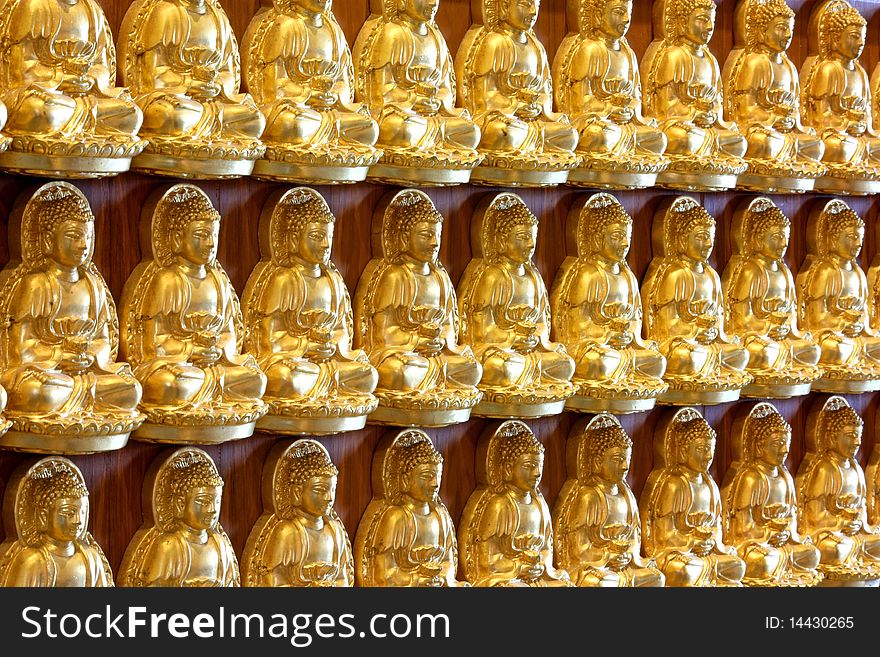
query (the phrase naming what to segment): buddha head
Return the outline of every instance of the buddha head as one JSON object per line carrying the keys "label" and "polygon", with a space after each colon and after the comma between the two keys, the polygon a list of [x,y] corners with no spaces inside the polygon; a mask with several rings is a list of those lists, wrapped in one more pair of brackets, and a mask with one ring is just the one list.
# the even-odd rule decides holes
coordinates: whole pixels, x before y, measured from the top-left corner
{"label": "buddha head", "polygon": [[835,211],[826,211],[817,228],[821,256],[836,256],[845,260],[855,260],[859,255],[864,241],[865,223],[853,210],[841,204]]}
{"label": "buddha head", "polygon": [[746,461],[751,462],[759,461],[771,467],[784,467],[786,459],[789,453],[791,440],[791,427],[781,414],[766,403],[757,413],[753,413],[748,422],[747,433],[744,437],[744,453]]}
{"label": "buddha head", "polygon": [[[33,500],[36,507],[37,531],[45,538],[60,544],[83,540],[87,532],[89,508],[88,491],[82,479],[69,469],[58,469],[50,476],[36,479]],[[37,477],[48,472],[36,474]]]}
{"label": "buddha head", "polygon": [[601,35],[609,39],[616,40],[625,37],[630,27],[632,16],[632,0],[586,0],[585,4],[590,16],[589,30],[595,34]]}
{"label": "buddha head", "polygon": [[672,228],[675,241],[675,254],[697,262],[706,262],[711,254],[714,246],[715,234],[715,219],[701,206],[695,203],[693,205],[676,213],[674,217],[666,218],[676,222]]}
{"label": "buddha head", "polygon": [[309,265],[327,265],[330,260],[336,218],[329,209],[325,200],[316,191],[306,188],[299,188],[286,193],[281,199],[273,212],[271,231],[274,259],[284,266],[290,266],[297,258]]}
{"label": "buddha head", "polygon": [[442,475],[443,459],[430,442],[422,440],[400,445],[400,491],[405,495],[420,503],[439,504],[439,492]]}
{"label": "buddha head", "polygon": [[752,49],[765,48],[772,53],[781,53],[786,51],[791,44],[793,36],[795,14],[787,4],[785,0],[749,0],[746,12],[745,21],[747,46]]}
{"label": "buddha head", "polygon": [[397,16],[404,17],[417,23],[426,23],[434,21],[439,7],[439,0],[385,0],[386,5],[390,5],[389,9],[393,8],[394,12]]}
{"label": "buddha head", "polygon": [[579,226],[578,242],[580,255],[597,255],[611,262],[621,263],[625,261],[631,245],[632,233],[632,219],[620,203],[609,194],[600,194],[591,198],[582,211]]}
{"label": "buddha head", "polygon": [[759,209],[752,208],[746,220],[746,249],[748,254],[758,254],[774,261],[782,260],[788,248],[791,229],[790,219],[773,203]]}
{"label": "buddha head", "polygon": [[302,441],[302,444],[296,445],[285,455],[290,496],[290,508],[315,518],[328,516],[333,508],[335,501],[338,473],[327,452],[318,444],[311,441]]}
{"label": "buddha head", "polygon": [[524,264],[531,261],[534,254],[538,227],[538,220],[518,196],[511,194],[503,194],[493,201],[484,218],[484,248],[487,246],[485,255],[488,259],[505,258],[516,264]]}
{"label": "buddha head", "polygon": [[716,433],[702,416],[697,415],[674,423],[670,429],[674,450],[674,460],[676,464],[688,470],[696,472],[707,473],[713,461],[716,441]]}
{"label": "buddha head", "polygon": [[714,0],[665,0],[666,4],[665,15],[665,27],[667,36],[673,38],[677,37],[698,46],[707,46],[714,32],[716,11]]}
{"label": "buddha head", "polygon": [[179,524],[196,531],[206,531],[215,529],[219,521],[222,497],[223,481],[212,462],[199,458],[184,458],[174,461],[170,467],[169,489],[174,516]]}
{"label": "buddha head", "polygon": [[820,54],[826,57],[835,56],[845,60],[850,61],[858,59],[862,53],[865,45],[867,23],[857,10],[844,0],[834,0],[823,8],[818,27],[819,33]]}
{"label": "buddha head", "polygon": [[213,206],[209,198],[200,190],[192,186],[182,186],[165,196],[156,211],[164,214],[167,221],[169,248],[179,259],[196,266],[204,266],[213,263],[216,259],[219,240],[220,216]]}
{"label": "buddha head", "polygon": [[500,471],[502,484],[522,492],[531,492],[537,495],[543,472],[544,454],[545,449],[526,425],[520,422],[510,422],[500,428],[498,436],[501,440],[498,446]]}
{"label": "buddha head", "polygon": [[329,12],[332,5],[332,0],[274,0],[275,7],[280,12],[287,14],[293,14],[299,9],[309,14],[320,14]]}
{"label": "buddha head", "polygon": [[623,428],[618,423],[608,423],[604,426],[587,430],[585,438],[587,452],[586,456],[590,473],[597,476],[605,482],[619,484],[624,482],[630,467],[633,443]]}
{"label": "buddha head", "polygon": [[541,0],[483,0],[485,17],[487,25],[491,27],[505,25],[515,31],[527,31],[533,28],[539,12]]}
{"label": "buddha head", "polygon": [[860,448],[864,423],[862,419],[850,405],[842,404],[834,408],[826,408],[823,412],[817,428],[818,432],[818,445],[821,452],[830,454],[844,460],[855,459]]}
{"label": "buddha head", "polygon": [[[39,242],[39,252],[41,259],[52,261],[63,268],[79,268],[89,263],[92,257],[94,242],[94,217],[86,199],[81,193],[67,185],[57,183],[41,189],[36,195],[28,212],[34,212],[35,226],[39,236],[23,234],[25,240],[37,238]],[[36,251],[27,248],[26,252]]]}
{"label": "buddha head", "polygon": [[384,236],[385,256],[392,261],[399,262],[406,258],[423,263],[436,263],[438,258],[442,232],[443,217],[437,210],[428,196],[418,190],[407,190],[396,196],[386,211]]}

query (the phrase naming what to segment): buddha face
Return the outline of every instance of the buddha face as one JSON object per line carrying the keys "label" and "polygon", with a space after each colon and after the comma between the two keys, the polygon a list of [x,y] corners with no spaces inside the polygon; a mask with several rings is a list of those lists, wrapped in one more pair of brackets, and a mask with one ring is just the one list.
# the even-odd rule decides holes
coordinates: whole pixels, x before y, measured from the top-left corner
{"label": "buddha face", "polygon": [[835,431],[829,438],[832,451],[844,459],[854,459],[860,449],[863,427],[854,423],[848,423]]}
{"label": "buddha face", "polygon": [[684,242],[683,254],[693,260],[700,262],[705,262],[711,254],[714,245],[715,231],[714,225],[699,225],[690,230],[686,236]]}
{"label": "buddha face", "polygon": [[294,491],[294,506],[301,508],[307,514],[314,517],[327,516],[332,510],[335,500],[337,481],[337,475],[319,475],[310,478]]}
{"label": "buddha face", "polygon": [[519,455],[512,463],[505,463],[504,470],[504,480],[509,483],[515,488],[522,491],[531,491],[536,489],[541,480],[543,467],[544,457],[542,453],[532,452]]}
{"label": "buddha face", "polygon": [[189,222],[179,236],[179,243],[178,254],[186,260],[196,265],[206,265],[212,262],[216,257],[220,226],[219,222],[212,219],[197,219]]}
{"label": "buddha face", "polygon": [[442,224],[438,222],[422,221],[415,224],[404,237],[404,251],[414,259],[421,262],[434,262],[438,255],[442,229]]}
{"label": "buddha face", "polygon": [[[540,0],[506,0],[506,6],[505,22],[512,28],[516,30],[524,31],[532,29],[536,21],[540,7]],[[500,0],[503,4],[505,0]]]}
{"label": "buddha face", "polygon": [[689,469],[698,472],[706,472],[711,465],[713,460],[716,440],[711,435],[706,434],[697,437],[689,441],[686,445],[681,448],[682,453],[681,463]]}
{"label": "buddha face", "polygon": [[198,531],[211,530],[219,521],[222,496],[222,486],[199,486],[188,490],[182,498],[178,500],[179,519],[187,526]]}
{"label": "buddha face", "polygon": [[597,457],[595,471],[601,479],[610,482],[618,483],[623,482],[629,470],[631,459],[631,449],[623,447],[613,447],[604,451],[601,455]]}
{"label": "buddha face", "polygon": [[757,252],[766,257],[773,260],[778,260],[783,258],[787,250],[790,236],[790,227],[783,225],[774,226],[767,232],[757,237],[755,246]]}
{"label": "buddha face", "polygon": [[859,226],[854,224],[845,227],[837,232],[833,237],[831,247],[832,253],[844,259],[849,260],[857,258],[861,250],[864,237],[864,230]]}
{"label": "buddha face", "polygon": [[866,26],[854,23],[849,25],[840,33],[839,37],[833,44],[834,51],[845,59],[852,60],[858,59],[862,53],[865,45],[866,35]]}
{"label": "buddha face", "polygon": [[297,255],[309,264],[326,265],[330,259],[334,228],[334,224],[317,221],[308,223],[300,234],[292,230],[289,236],[291,252]]}
{"label": "buddha face", "polygon": [[87,497],[80,497],[76,498],[62,498],[54,500],[47,509],[41,512],[41,527],[48,538],[60,542],[67,542],[79,540],[84,536],[87,526],[89,506]]}
{"label": "buddha face", "polygon": [[518,264],[523,264],[530,261],[534,254],[537,235],[537,225],[521,224],[515,226],[510,229],[507,235],[501,237],[501,253],[512,261]]}
{"label": "buddha face", "polygon": [[769,48],[771,52],[780,53],[786,51],[791,44],[793,36],[794,24],[794,17],[784,16],[780,15],[773,18],[767,26],[762,38],[763,44]]}
{"label": "buddha face", "polygon": [[758,459],[772,467],[782,467],[789,453],[790,447],[791,435],[789,431],[781,430],[777,430],[760,440],[758,450]]}
{"label": "buddha face", "polygon": [[711,6],[700,6],[691,11],[686,22],[684,35],[686,39],[697,45],[707,45],[712,37],[714,31],[715,15],[715,9],[714,4]]}
{"label": "buddha face", "polygon": [[90,257],[94,236],[94,228],[92,223],[73,220],[67,220],[59,223],[49,237],[44,247],[44,253],[52,260],[64,267],[80,267],[87,263]]}
{"label": "buddha face", "polygon": [[439,491],[442,474],[442,464],[423,463],[416,466],[403,476],[403,491],[418,502],[429,503],[436,499]]}
{"label": "buddha face", "polygon": [[313,14],[328,12],[333,0],[282,0],[277,4],[281,4],[283,8],[289,7],[292,9],[297,6],[308,13]]}
{"label": "buddha face", "polygon": [[429,22],[434,20],[439,6],[439,0],[400,0],[398,5],[400,13],[418,22]]}
{"label": "buddha face", "polygon": [[600,238],[599,250],[598,253],[605,258],[613,262],[621,262],[625,260],[631,244],[632,230],[632,225],[628,222],[615,222],[608,226]]}
{"label": "buddha face", "polygon": [[632,0],[612,0],[606,3],[600,21],[599,29],[601,33],[613,39],[620,39],[626,35],[630,26],[632,10]]}

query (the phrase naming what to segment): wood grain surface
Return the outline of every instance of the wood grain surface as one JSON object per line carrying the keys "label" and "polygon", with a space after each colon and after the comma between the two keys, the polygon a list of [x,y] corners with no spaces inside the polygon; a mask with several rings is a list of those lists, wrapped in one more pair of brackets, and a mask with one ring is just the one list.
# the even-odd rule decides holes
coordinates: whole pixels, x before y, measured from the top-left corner
{"label": "wood grain surface", "polygon": [[[91,492],[91,529],[116,571],[127,544],[142,522],[141,489],[147,467],[163,448],[134,442],[114,453],[73,458],[84,473]],[[141,258],[137,235],[141,209],[148,194],[175,181],[126,173],[113,179],[75,183],[88,195],[97,219],[96,262],[117,300],[127,277]],[[220,258],[239,294],[259,257],[257,227],[264,200],[283,185],[247,180],[201,183],[222,214]],[[226,481],[221,519],[239,556],[261,510],[260,481],[264,460],[278,437],[259,433],[252,438],[209,449]],[[353,186],[318,188],[338,218],[333,258],[352,291],[370,255],[370,222],[375,206],[389,187],[364,183]],[[374,449],[386,429],[368,426],[365,430],[321,439],[341,471],[336,506],[351,536],[371,496],[370,469]],[[498,423],[475,419],[463,425],[428,432],[446,459],[441,495],[456,522],[475,484],[474,454],[479,437]],[[570,207],[578,196],[592,192],[564,188],[518,192],[541,221],[535,260],[549,288],[564,257],[565,221]],[[498,189],[465,186],[427,191],[446,219],[440,256],[456,283],[470,258],[469,221],[478,200]],[[542,489],[551,507],[565,478],[565,440],[578,415],[566,413],[529,423],[547,449]],[[635,220],[630,264],[641,279],[651,258],[650,228],[655,208],[670,191],[650,190],[616,193]],[[650,412],[621,418],[635,443],[630,481],[638,496],[652,466],[652,435],[660,417],[673,411],[662,407]],[[729,227],[736,205],[751,194],[731,192],[696,196],[718,220],[718,240],[712,262],[721,273],[731,250]],[[713,472],[720,482],[730,461],[730,432],[736,414],[746,412],[754,402],[744,401],[700,409],[720,434]],[[813,204],[823,202],[823,196],[772,197],[794,221],[788,258],[795,273],[804,257],[806,219]],[[441,0],[437,20],[454,53],[471,23],[471,0]],[[565,0],[543,0],[536,29],[551,57],[566,33]],[[826,397],[816,394],[775,404],[795,428],[789,466],[794,473],[802,458],[804,425],[810,405]],[[719,3],[717,24],[711,47],[722,66],[732,44],[735,0],[724,0]],[[369,13],[369,0],[335,0],[335,12],[351,44]],[[641,57],[652,37],[650,1],[634,0],[634,17],[628,40]],[[878,62],[880,1],[854,3],[869,20],[868,45],[861,61],[870,73]],[[807,55],[807,20],[815,1],[789,1],[797,13],[796,32],[789,54],[798,67]],[[861,456],[865,463],[874,443],[876,409],[880,392],[848,398],[867,421]],[[869,226],[862,262],[865,270],[879,249],[875,234],[876,202],[872,197],[850,200]],[[272,4],[266,0],[222,0],[239,40],[259,6]],[[6,222],[16,196],[41,181],[0,174],[0,216]],[[117,40],[128,0],[101,0]],[[28,456],[0,452],[0,484],[5,485],[12,470]],[[0,231],[0,259],[8,254],[6,231]]]}

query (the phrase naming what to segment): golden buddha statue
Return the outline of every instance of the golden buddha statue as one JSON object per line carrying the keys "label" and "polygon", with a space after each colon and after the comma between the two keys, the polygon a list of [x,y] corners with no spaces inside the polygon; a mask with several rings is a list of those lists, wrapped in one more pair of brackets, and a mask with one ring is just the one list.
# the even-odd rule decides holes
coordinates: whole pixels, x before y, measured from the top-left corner
{"label": "golden buddha statue", "polygon": [[798,320],[803,329],[810,331],[821,349],[819,365],[823,376],[812,383],[812,390],[828,392],[857,393],[880,389],[880,340],[871,324],[869,313],[869,296],[871,288],[858,260],[864,239],[865,224],[860,217],[841,200],[832,200],[817,206],[810,214],[807,229],[807,255],[797,275]]}
{"label": "golden buddha statue", "polygon": [[238,563],[229,538],[219,522],[224,482],[210,456],[199,448],[184,447],[169,454],[160,454],[153,463],[144,482],[144,522],[127,547],[120,569],[118,584],[123,587],[236,587],[240,585]]}
{"label": "golden buddha statue", "polygon": [[144,209],[142,225],[142,252],[148,255],[126,282],[122,302],[122,350],[144,389],[141,407],[148,419],[135,438],[153,442],[217,443],[251,436],[256,422],[269,408],[261,399],[268,383],[253,356],[240,354],[245,330],[236,290],[217,260],[220,216],[205,193],[194,185],[180,184],[155,193]]}
{"label": "golden buddha statue", "polygon": [[568,572],[579,586],[598,586],[647,587],[665,586],[665,578],[653,562],[641,557],[640,519],[636,499],[626,480],[631,461],[633,443],[616,418],[608,413],[601,413],[573,432],[568,442],[568,478],[563,485],[554,508],[554,531],[557,542],[556,549],[557,563]]}
{"label": "golden buddha statue", "polygon": [[749,361],[746,369],[755,380],[743,389],[741,396],[783,398],[809,394],[811,383],[822,375],[817,365],[822,350],[810,335],[798,330],[795,280],[784,259],[788,247],[791,229],[791,222],[769,198],[759,197],[742,203],[735,213],[732,230],[734,249],[722,277],[725,307],[725,326],[748,351]]}
{"label": "golden buddha statue", "polygon": [[725,541],[734,547],[747,566],[743,584],[750,586],[812,586],[820,582],[823,576],[816,570],[819,563],[819,552],[810,539],[799,536],[796,523],[797,503],[795,484],[786,464],[791,442],[791,427],[772,404],[763,402],[755,405],[744,419],[739,422],[733,438],[733,463],[727,470],[722,487],[723,531]]}
{"label": "golden buddha statue", "polygon": [[736,555],[736,551],[722,542],[722,509],[721,494],[709,470],[714,457],[716,433],[696,409],[684,408],[676,411],[655,434],[654,443],[655,461],[640,500],[645,555],[654,559],[665,576],[667,586],[709,587],[716,586],[740,586],[746,569],[746,563]]}
{"label": "golden buddha statue", "polygon": [[9,228],[13,257],[0,274],[0,339],[4,345],[0,362],[0,381],[8,393],[7,418],[13,422],[11,430],[0,438],[0,447],[42,453],[91,453],[121,448],[145,418],[137,410],[142,390],[127,364],[116,362],[119,340],[116,308],[107,286],[92,260],[95,236],[94,217],[86,197],[76,187],[64,182],[52,182],[19,199]]}
{"label": "golden buddha statue", "polygon": [[826,174],[815,181],[815,189],[823,192],[849,194],[872,194],[880,191],[880,140],[872,127],[871,104],[871,90],[868,75],[858,60],[865,46],[866,21],[846,0],[825,0],[816,4],[811,14],[809,28],[809,53],[801,69],[801,115],[804,125],[814,128],[826,145],[822,163],[828,168]]}
{"label": "golden buddha statue", "polygon": [[875,446],[870,456],[868,465],[865,472],[867,489],[868,493],[867,504],[868,520],[871,526],[880,526],[880,442],[875,442]]}
{"label": "golden buddha statue", "polygon": [[666,368],[666,360],[659,352],[656,343],[642,340],[642,309],[638,282],[626,259],[632,236],[632,219],[617,199],[605,192],[575,203],[569,214],[567,225],[568,243],[576,246],[576,256],[566,257],[556,276],[551,295],[553,337],[563,343],[576,364],[573,382],[577,391],[566,403],[567,409],[588,412],[610,411],[616,413],[630,413],[652,409],[658,397],[669,389],[662,379]]}
{"label": "golden buddha statue", "polygon": [[724,66],[725,114],[737,123],[749,143],[745,157],[749,169],[737,179],[737,187],[773,193],[788,192],[800,193],[813,190],[815,180],[827,171],[821,162],[825,150],[825,144],[812,128],[806,128],[800,123],[800,88],[798,71],[786,52],[792,41],[795,15],[784,0],[740,0],[736,7],[734,27],[735,45]]}
{"label": "golden buddha statue", "polygon": [[549,508],[539,488],[543,470],[544,448],[526,424],[518,420],[510,420],[503,423],[491,434],[483,437],[477,453],[477,487],[468,500],[461,519],[459,541],[463,555],[463,571],[468,581],[477,586],[552,587],[573,586],[568,573],[553,566],[553,527]]}
{"label": "golden buddha statue", "polygon": [[132,162],[132,168],[147,173],[187,178],[232,178],[250,174],[266,148],[259,139],[267,122],[250,95],[240,93],[240,61],[236,37],[219,0],[135,0],[128,8],[120,29],[120,73],[143,112],[144,120],[139,134],[150,141],[146,150]]}
{"label": "golden buddha statue", "polygon": [[724,311],[721,280],[708,261],[715,243],[715,219],[691,197],[678,197],[663,202],[655,216],[652,233],[654,254],[641,289],[642,304],[645,309],[645,332],[648,339],[657,340],[660,352],[667,358],[667,369],[664,378],[670,389],[660,397],[660,403],[679,404],[715,404],[738,400],[742,388],[751,383],[751,376],[744,371],[749,359],[748,352],[724,333]]}
{"label": "golden buddha statue", "polygon": [[458,553],[454,526],[450,515],[439,494],[443,460],[425,433],[416,429],[410,429],[385,436],[379,445],[373,459],[372,479],[373,497],[359,523],[355,540],[356,581],[359,586],[454,587],[469,585],[456,579]]}
{"label": "golden buddha statue", "polygon": [[0,73],[0,95],[10,115],[5,132],[12,139],[10,149],[0,156],[0,168],[20,173],[71,178],[88,178],[112,175],[129,170],[132,158],[143,151],[147,143],[137,136],[144,117],[126,89],[116,87],[116,53],[110,28],[100,4],[94,0],[11,0],[6,2],[0,22],[0,56],[5,63]]}
{"label": "golden buddha statue", "polygon": [[445,39],[434,20],[440,0],[370,0],[371,14],[359,33],[353,51],[356,80],[356,98],[366,104],[379,126],[378,147],[385,152],[368,174],[374,180],[398,184],[449,185],[469,182],[473,168],[483,159],[476,151],[481,133],[466,110],[455,107],[456,91],[453,61]]}
{"label": "golden buddha statue", "polygon": [[244,39],[242,51],[247,86],[268,122],[261,139],[267,147],[265,156],[255,163],[253,175],[260,178],[283,180],[296,179],[318,184],[352,183],[364,180],[370,166],[376,163],[382,153],[374,148],[379,135],[378,126],[364,105],[353,105],[353,66],[351,53],[344,34],[332,11],[332,0],[274,0],[273,7],[263,7],[251,21]]}
{"label": "golden buddha statue", "polygon": [[654,40],[649,46],[641,63],[641,77],[645,81],[643,105],[646,115],[657,120],[668,141],[665,155],[671,162],[668,169],[657,176],[657,183],[663,186],[694,191],[721,191],[735,186],[739,175],[746,171],[747,165],[742,158],[747,148],[747,141],[739,132],[735,124],[723,120],[722,74],[716,58],[707,47],[714,31],[716,6],[713,0],[654,0]]}
{"label": "golden buddha statue", "polygon": [[375,410],[378,402],[372,394],[379,378],[365,353],[351,348],[353,321],[350,296],[340,273],[330,260],[335,219],[322,195],[308,187],[276,192],[266,204],[261,227],[261,241],[264,258],[249,277],[243,297],[247,351],[255,357],[268,380],[264,399],[270,406],[269,414],[258,421],[259,428],[276,432],[320,434],[361,429],[368,414]]}
{"label": "golden buddha statue", "polygon": [[371,422],[409,426],[442,426],[467,421],[474,406],[480,401],[482,394],[476,387],[483,370],[469,346],[458,345],[458,311],[455,291],[448,274],[438,258],[443,219],[425,192],[411,189],[398,192],[378,207],[373,220],[373,253],[378,256],[371,260],[360,277],[355,298],[355,347],[365,349],[380,378],[375,393],[379,400],[379,408],[368,417]]}
{"label": "golden buddha statue", "polygon": [[572,125],[579,133],[577,152],[582,158],[580,166],[569,173],[567,184],[610,189],[649,187],[654,185],[657,175],[668,167],[669,163],[663,156],[667,146],[666,136],[657,126],[655,121],[642,116],[641,81],[636,57],[626,38],[631,22],[633,0],[567,0],[569,32],[560,45],[553,62],[553,75],[556,107],[570,117]]}
{"label": "golden buddha statue", "polygon": [[880,531],[868,523],[867,514],[868,491],[864,472],[857,457],[861,442],[864,422],[843,397],[834,396],[815,405],[808,420],[806,451],[796,476],[799,527],[804,534],[810,536],[822,555],[819,567],[829,585],[857,585],[880,580]]}
{"label": "golden buddha statue", "polygon": [[472,0],[472,15],[475,21],[465,36],[456,56],[455,67],[461,103],[474,117],[482,132],[478,150],[486,159],[472,174],[472,183],[511,186],[548,186],[566,183],[570,170],[581,164],[581,156],[575,152],[579,136],[565,115],[552,112],[553,93],[550,63],[545,49],[533,29],[538,15],[540,0]]}
{"label": "golden buddha statue", "polygon": [[12,476],[5,495],[4,522],[7,528],[6,539],[0,546],[0,587],[113,587],[114,583],[110,566],[102,550],[88,530],[89,514],[89,494],[82,474],[75,464],[63,457],[51,456],[32,463],[24,463]]}
{"label": "golden buddha statue", "polygon": [[264,511],[250,532],[242,558],[242,584],[251,587],[346,587],[354,584],[354,566],[350,541],[341,520],[333,507],[335,501],[338,471],[325,448],[315,440],[301,439],[291,444],[277,443],[266,462],[263,475]]}
{"label": "golden buddha statue", "polygon": [[458,292],[462,343],[470,346],[482,365],[483,373],[479,385],[484,397],[473,411],[474,415],[493,417],[519,417],[528,418],[559,414],[575,389],[570,382],[576,366],[562,344],[550,342],[550,310],[549,295],[540,273],[532,261],[537,237],[538,219],[516,194],[502,193],[484,200],[472,219],[472,251],[474,256],[460,279]]}

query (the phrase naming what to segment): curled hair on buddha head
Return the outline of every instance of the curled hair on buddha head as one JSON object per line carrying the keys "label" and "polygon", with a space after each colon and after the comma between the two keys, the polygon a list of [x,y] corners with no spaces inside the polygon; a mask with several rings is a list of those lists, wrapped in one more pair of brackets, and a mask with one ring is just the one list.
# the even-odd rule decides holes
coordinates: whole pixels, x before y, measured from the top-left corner
{"label": "curled hair on buddha head", "polygon": [[272,258],[280,265],[287,266],[291,264],[293,254],[290,248],[290,236],[302,237],[305,233],[307,226],[311,223],[334,224],[336,219],[325,200],[318,192],[309,188],[301,187],[287,191],[277,203],[271,215],[270,226]]}
{"label": "curled hair on buddha head", "polygon": [[538,456],[543,455],[545,449],[528,426],[524,422],[517,420],[507,420],[494,432],[489,441],[486,464],[488,483],[491,488],[502,489],[506,483],[505,471],[508,467],[512,468],[518,458],[526,454]]}
{"label": "curled hair on buddha head", "polygon": [[853,426],[860,430],[864,427],[864,421],[854,409],[841,398],[839,403],[833,403],[835,399],[830,400],[821,413],[817,428],[817,446],[820,452],[831,451],[835,435],[847,426]]}
{"label": "curled hair on buddha head", "polygon": [[786,0],[747,0],[745,24],[746,28],[746,43],[749,48],[753,49],[759,46],[769,26],[774,19],[779,18],[791,19],[795,17],[794,11],[787,5]]}
{"label": "curled hair on buddha head", "polygon": [[383,217],[382,236],[382,244],[385,258],[394,262],[399,261],[406,249],[404,242],[409,233],[418,223],[425,222],[442,225],[444,219],[428,195],[419,190],[409,189],[396,194],[385,209]]}
{"label": "curled hair on buddha head", "polygon": [[712,0],[662,0],[664,3],[664,11],[663,22],[666,38],[675,39],[683,36],[686,28],[688,19],[693,12],[699,9],[715,9],[717,4]]}
{"label": "curled hair on buddha head", "polygon": [[222,487],[224,483],[211,457],[203,450],[193,447],[185,447],[176,451],[161,463],[155,476],[152,498],[156,524],[162,531],[173,531],[180,516],[180,510],[187,494],[198,488],[209,488]]}
{"label": "curled hair on buddha head", "polygon": [[[422,465],[430,465],[435,466],[443,464],[443,457],[436,449],[428,436],[422,431],[415,429],[410,429],[402,432],[394,438],[384,457],[382,481],[386,498],[396,504],[399,503],[404,492],[404,479],[410,475],[414,469]],[[435,502],[440,503],[439,495]]]}
{"label": "curled hair on buddha head", "polygon": [[491,260],[498,258],[503,250],[505,241],[518,226],[537,226],[539,222],[537,218],[518,195],[507,193],[502,193],[495,197],[485,212],[482,220],[481,243],[484,258]]}
{"label": "curled hair on buddha head", "polygon": [[[43,458],[28,468],[15,489],[14,506],[14,514],[15,530],[23,543],[33,547],[40,545],[43,539],[48,511],[54,502],[64,499],[77,500],[90,497],[82,474],[75,464],[63,457],[52,456]],[[82,527],[79,538],[87,534],[87,518]]]}
{"label": "curled hair on buddha head", "polygon": [[790,219],[774,204],[768,199],[766,204],[752,204],[744,219],[743,231],[744,235],[743,243],[744,255],[751,255],[757,252],[757,245],[766,241],[767,234],[774,229],[783,229],[790,228],[791,224]]}
{"label": "curled hair on buddha head", "polygon": [[820,256],[825,257],[831,254],[833,245],[844,230],[855,228],[863,232],[865,228],[865,223],[860,216],[843,201],[835,200],[828,204],[820,216],[816,226],[816,242],[818,246]]}
{"label": "curled hair on buddha head", "polygon": [[621,203],[612,194],[600,193],[591,197],[584,206],[579,216],[577,243],[579,256],[585,256],[597,253],[602,247],[603,238],[609,227],[615,224],[621,224],[632,227],[633,221]]}
{"label": "curled hair on buddha head", "polygon": [[745,458],[748,462],[756,459],[759,449],[774,433],[783,433],[791,435],[792,428],[782,415],[770,403],[762,403],[757,406],[749,416],[746,427],[743,448]]}
{"label": "curled hair on buddha head", "polygon": [[856,9],[845,0],[832,0],[821,9],[822,13],[818,22],[818,31],[820,55],[824,57],[830,56],[834,51],[835,46],[839,41],[844,30],[851,26],[866,27],[867,21]]}

